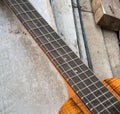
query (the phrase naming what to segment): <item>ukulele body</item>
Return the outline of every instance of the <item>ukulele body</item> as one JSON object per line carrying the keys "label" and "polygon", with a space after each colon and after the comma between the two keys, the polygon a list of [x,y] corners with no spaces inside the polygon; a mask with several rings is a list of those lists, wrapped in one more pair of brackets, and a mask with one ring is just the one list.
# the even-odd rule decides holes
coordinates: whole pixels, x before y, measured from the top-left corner
{"label": "ukulele body", "polygon": [[[59,112],[59,114],[91,114],[91,113],[85,105],[81,100],[79,97],[78,99],[78,97],[68,84],[66,83],[68,90],[69,94],[69,98],[70,97],[68,101],[67,100],[61,108]],[[104,80],[103,83],[116,97],[117,98],[120,100],[120,78],[112,78],[110,79]]]}

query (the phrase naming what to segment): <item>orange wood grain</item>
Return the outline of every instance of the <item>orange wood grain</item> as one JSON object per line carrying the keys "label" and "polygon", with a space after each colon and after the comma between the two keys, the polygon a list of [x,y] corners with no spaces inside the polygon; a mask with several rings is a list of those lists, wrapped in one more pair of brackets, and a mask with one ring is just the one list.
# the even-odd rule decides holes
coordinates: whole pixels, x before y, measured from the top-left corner
{"label": "orange wood grain", "polygon": [[[69,85],[66,83],[68,90],[70,99],[64,103],[64,104],[61,108],[59,112],[59,114],[91,114],[91,113],[87,108],[83,102],[78,97]],[[103,83],[113,94],[113,96],[114,94],[119,101],[120,99],[120,78],[112,78],[110,79],[104,80]]]}

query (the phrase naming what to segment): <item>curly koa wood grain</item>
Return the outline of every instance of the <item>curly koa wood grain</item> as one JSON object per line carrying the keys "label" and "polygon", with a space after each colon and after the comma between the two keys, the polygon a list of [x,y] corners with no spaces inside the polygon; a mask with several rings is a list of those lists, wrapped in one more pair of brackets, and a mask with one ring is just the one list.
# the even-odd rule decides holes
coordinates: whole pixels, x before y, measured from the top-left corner
{"label": "curly koa wood grain", "polygon": [[[66,84],[68,89],[70,99],[64,103],[64,104],[61,108],[59,112],[59,114],[91,114],[91,113],[84,104],[78,97],[68,84]],[[120,101],[120,78],[110,78],[112,79],[107,79],[103,81],[103,83]]]}

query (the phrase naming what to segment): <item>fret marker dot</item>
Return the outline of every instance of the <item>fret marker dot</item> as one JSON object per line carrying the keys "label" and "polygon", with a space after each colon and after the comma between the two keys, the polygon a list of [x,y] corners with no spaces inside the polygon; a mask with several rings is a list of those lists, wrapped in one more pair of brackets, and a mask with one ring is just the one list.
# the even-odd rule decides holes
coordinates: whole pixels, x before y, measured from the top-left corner
{"label": "fret marker dot", "polygon": [[81,97],[82,100],[84,97]]}
{"label": "fret marker dot", "polygon": [[67,58],[64,58],[65,61],[67,61]]}
{"label": "fret marker dot", "polygon": [[76,71],[75,69],[75,73],[78,73],[77,69]]}
{"label": "fret marker dot", "polygon": [[50,40],[50,38],[48,37],[49,42]]}

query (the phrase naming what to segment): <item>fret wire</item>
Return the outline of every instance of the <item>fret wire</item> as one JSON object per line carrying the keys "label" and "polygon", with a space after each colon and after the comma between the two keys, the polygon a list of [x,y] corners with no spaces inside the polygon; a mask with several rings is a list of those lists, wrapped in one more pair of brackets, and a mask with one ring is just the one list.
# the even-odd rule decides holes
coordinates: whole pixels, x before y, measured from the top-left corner
{"label": "fret wire", "polygon": [[[50,50],[48,50],[44,53],[49,54],[53,55],[51,53],[51,52],[56,51],[58,53],[59,53],[58,50],[58,49],[62,49],[61,48],[60,46],[59,48],[48,51]],[[51,61],[53,61],[58,60],[56,58],[55,56],[54,59],[55,60],[51,59]],[[61,57],[60,53],[59,56],[57,58],[60,58]],[[41,46],[42,47],[46,44],[43,45],[42,43]],[[45,45],[50,44],[50,45],[52,44],[48,43]],[[54,47],[53,44],[52,46]],[[58,65],[57,64],[57,66],[58,66]]]}
{"label": "fret wire", "polygon": [[[85,94],[82,91],[79,91],[83,93],[84,97],[81,97],[83,99],[83,98],[86,98],[89,101],[89,99],[87,97],[85,97]],[[100,102],[101,105],[104,107],[105,107],[103,104],[101,104],[101,101],[99,99],[97,99]],[[87,86],[85,83],[81,80],[83,84],[85,84]],[[92,93],[91,90],[88,88],[90,92]],[[98,83],[100,81],[98,80],[98,82],[95,83]],[[78,85],[76,85],[79,88]],[[95,96],[95,94],[92,95]],[[91,104],[94,107],[93,104]],[[78,92],[78,93],[80,93]],[[87,96],[89,96],[87,95]],[[97,111],[96,109],[95,109]],[[79,94],[78,94],[79,95]],[[89,95],[90,95],[90,94]]]}
{"label": "fret wire", "polygon": [[119,102],[117,99],[116,101],[113,105],[113,103],[110,104],[112,105],[107,108],[114,107],[120,114],[120,110],[117,109],[114,104],[120,103]]}
{"label": "fret wire", "polygon": [[[69,66],[71,69],[71,66],[65,62],[65,64]],[[64,76],[62,73],[61,74]],[[52,61],[54,61],[53,59]],[[59,53],[59,52],[58,51],[58,53]],[[58,68],[58,67],[57,66],[57,68]],[[64,71],[64,68],[63,69]]]}
{"label": "fret wire", "polygon": [[[74,80],[72,80],[74,83],[74,86],[72,85],[73,86],[71,87],[77,86],[79,90],[80,90],[79,86],[76,84],[81,83],[82,83],[87,86],[85,82],[83,81],[82,80],[77,83],[75,83]],[[78,76],[78,74],[75,75],[80,79]],[[83,95],[85,95],[82,91],[79,91],[83,93]],[[70,79],[66,80],[69,82]],[[89,89],[88,87],[89,91],[92,91]],[[80,73],[83,74],[83,72]],[[87,71],[87,70],[86,69],[86,71]],[[84,72],[85,72],[85,71],[84,70]],[[89,101],[89,100],[88,99],[88,101]]]}
{"label": "fret wire", "polygon": [[32,22],[36,20],[38,20],[42,18],[43,17],[38,17],[40,18],[37,18],[29,20],[23,21],[23,23]]}
{"label": "fret wire", "polygon": [[[48,37],[47,39],[45,35],[44,37],[43,35],[44,39],[45,37],[48,43],[52,43],[56,41],[58,44],[58,41],[61,39],[57,39],[50,41],[49,39],[48,41]],[[47,51],[46,54],[52,52],[50,51],[55,51],[53,50],[49,51]],[[45,46],[47,43],[44,43]],[[38,39],[41,40],[41,38]],[[65,46],[64,45],[64,47],[65,47]],[[58,47],[58,49],[59,49],[59,48]]]}
{"label": "fret wire", "polygon": [[[62,49],[61,48],[60,46],[59,48],[55,49],[49,51],[49,50],[45,52],[47,54],[51,52],[56,51],[58,53],[60,53],[56,50],[58,49]],[[53,46],[51,47],[54,47],[52,43],[55,41],[51,42],[48,42],[43,44],[42,42],[41,46],[44,46],[49,44]],[[59,57],[58,56],[58,58],[59,58]]]}
{"label": "fret wire", "polygon": [[[74,61],[78,59],[78,57],[73,59],[72,59],[69,61],[67,61],[68,63]],[[80,65],[84,65],[82,64],[84,63],[80,64]],[[76,62],[75,64],[77,65]],[[70,52],[71,52],[71,51],[70,50]],[[68,52],[68,54],[69,54],[69,53]]]}
{"label": "fret wire", "polygon": [[[103,93],[104,97],[106,97],[107,100],[107,98],[104,94],[101,90],[98,90],[102,93]],[[96,88],[99,88],[96,86],[95,84]],[[106,88],[104,85],[102,86]],[[92,70],[90,69],[89,69],[90,71]],[[100,82],[99,79],[98,82]],[[111,104],[113,103],[111,102],[110,100]],[[91,78],[90,80],[92,81]],[[109,91],[109,90],[108,89],[108,91]]]}
{"label": "fret wire", "polygon": [[[81,74],[83,74],[83,73],[88,71],[88,69],[84,71],[83,71],[78,74],[77,74],[72,77],[71,77],[68,79],[66,80],[68,81],[73,78]],[[69,74],[66,72],[73,71],[75,70],[71,69],[73,70],[70,69],[68,70],[67,70],[61,73],[64,75],[65,74]],[[76,73],[75,71],[74,73]],[[73,86],[72,84],[71,86]]]}
{"label": "fret wire", "polygon": [[[34,17],[38,18],[37,17],[33,12],[38,12],[36,10],[34,11],[29,9],[28,5],[26,3],[25,6],[32,12],[30,12],[33,16],[34,14]],[[41,16],[40,13],[39,15]]]}
{"label": "fret wire", "polygon": [[[49,51],[49,50],[45,52],[46,54],[51,54],[51,52],[56,51],[58,53],[58,50],[54,49]],[[54,61],[61,57],[60,53],[58,57],[54,57],[54,59],[51,59],[51,61]],[[41,46],[44,46],[44,45],[41,45]],[[61,49],[61,48],[58,48],[58,49]],[[58,67],[58,65],[56,67]],[[56,58],[57,58],[57,59]]]}
{"label": "fret wire", "polygon": [[[22,4],[18,3],[17,7],[18,5],[23,11],[23,12],[27,14],[28,13],[30,13],[24,9],[21,5],[25,5],[26,6],[25,4],[26,3],[22,1]],[[27,9],[31,11],[31,10],[26,7],[27,8]],[[23,13],[20,13],[17,15],[21,14]],[[18,2],[16,0],[14,1]],[[29,3],[28,0],[27,3]],[[35,12],[35,9],[34,10]],[[31,18],[31,17],[30,16],[30,18]],[[24,23],[24,22],[23,21],[23,23]]]}
{"label": "fret wire", "polygon": [[[78,75],[83,74],[83,72],[90,71],[88,69],[84,71],[79,73],[80,74]],[[75,72],[73,73],[77,73],[73,70],[76,68],[78,68],[78,66],[74,67],[71,69]],[[61,74],[64,74],[68,72],[69,70],[70,72],[70,69],[65,71]],[[79,64],[79,67],[83,65],[82,63],[80,66]],[[59,66],[58,65],[58,67],[59,67]]]}
{"label": "fret wire", "polygon": [[[52,42],[56,41],[58,44],[58,41],[61,39],[55,39],[50,41],[47,36],[47,39],[45,35],[44,38],[46,38],[47,42]],[[42,39],[40,38],[39,38],[40,40]]]}
{"label": "fret wire", "polygon": [[[28,28],[32,28],[29,26],[30,25],[26,23],[28,22],[32,22],[31,17],[27,14],[29,13],[34,14],[32,12],[36,11],[35,10],[25,11],[24,10],[20,5],[19,7],[24,11],[22,13],[18,13],[17,16],[22,16],[20,15],[26,14],[29,19],[29,20],[22,21],[23,25],[25,23],[30,27]],[[39,20],[39,18],[35,18],[36,21],[36,19]],[[33,21],[34,21],[34,20],[33,19]],[[28,29],[28,31],[29,31],[29,30]]]}
{"label": "fret wire", "polygon": [[[50,43],[51,42],[57,41],[55,42],[59,43],[59,40],[62,40],[60,39],[55,39],[51,41],[50,41],[47,39]],[[62,48],[67,46],[65,45],[64,44]]]}
{"label": "fret wire", "polygon": [[[81,65],[76,65],[76,67],[72,67],[74,70],[74,68],[78,68],[83,65],[85,64],[79,64]],[[65,63],[58,65],[57,67],[64,65]],[[68,65],[70,61],[71,62],[74,60],[67,61]],[[70,53],[71,53],[71,52],[70,51]],[[68,52],[68,54],[69,54],[69,53]]]}
{"label": "fret wire", "polygon": [[[92,92],[87,95],[83,97],[85,97],[89,96]],[[94,85],[99,82],[100,81],[96,81],[94,84]],[[88,86],[92,86],[93,84],[92,83]],[[107,92],[109,92],[108,90]]]}
{"label": "fret wire", "polygon": [[[112,97],[111,97],[101,103],[106,103],[104,102],[108,101],[114,97],[113,95]],[[92,110],[98,107],[99,106],[101,105],[99,104],[90,109]],[[111,105],[107,107],[104,108],[107,109],[110,107],[111,107]],[[117,100],[117,102],[118,102],[118,101]],[[116,102],[115,101],[115,103],[116,103]]]}
{"label": "fret wire", "polygon": [[[71,66],[70,65],[66,63],[66,60],[65,62],[71,69]],[[59,55],[61,54],[57,51],[59,54]],[[64,56],[63,54],[62,56]],[[52,61],[53,61],[53,60],[52,59]],[[64,68],[63,69],[64,71]]]}
{"label": "fret wire", "polygon": [[[109,99],[109,102],[112,104],[108,107],[114,106],[113,107],[120,112],[113,104],[113,101],[112,103]],[[115,96],[111,93],[114,98]],[[105,95],[106,99],[108,98],[106,97]],[[119,100],[115,101],[118,102],[118,101]]]}
{"label": "fret wire", "polygon": [[28,13],[36,11],[37,10],[29,10],[31,11],[27,11],[20,13],[16,14],[16,16],[21,15],[25,13],[27,14]]}
{"label": "fret wire", "polygon": [[[82,73],[75,75],[75,77],[81,75],[79,74],[84,74]],[[92,77],[93,76],[87,78],[93,82],[90,78]],[[84,80],[81,81],[86,85],[84,82],[86,80],[82,81]],[[98,80],[99,81],[95,82],[93,83],[98,83],[100,81]],[[94,84],[90,84],[89,86],[93,85]],[[86,72],[88,71],[90,70],[86,70]],[[78,77],[79,79],[81,78],[79,77]],[[72,87],[74,87],[73,84]],[[90,88],[89,90],[91,91]],[[98,88],[97,86],[96,88]],[[84,73],[85,75],[85,72]],[[73,78],[73,77],[72,76],[72,78]],[[68,78],[68,80],[69,80],[69,79]],[[87,85],[87,87],[88,87],[88,86]],[[96,96],[96,95],[95,94],[95,96]]]}
{"label": "fret wire", "polygon": [[[117,110],[120,112],[113,104],[113,101],[112,103],[110,99],[109,101],[111,104],[110,108],[112,106]],[[114,95],[111,96],[116,97]],[[118,102],[118,101],[119,100],[115,101]],[[112,94],[112,93],[111,92],[111,94]],[[106,98],[107,98],[107,97],[106,96]]]}
{"label": "fret wire", "polygon": [[[91,76],[83,80],[84,81],[88,80],[89,79],[95,75],[91,75]],[[85,72],[82,72],[77,75],[79,76],[81,74],[83,74],[88,71],[87,69]],[[91,86],[94,85],[93,82],[92,84],[88,84],[90,85],[86,87],[89,87]],[[79,83],[80,82],[76,83],[73,85],[71,86],[73,87],[77,84]],[[69,79],[74,78],[77,76],[75,74],[74,76]],[[97,83],[98,83],[98,81],[94,82]],[[79,91],[82,89],[78,90]]]}
{"label": "fret wire", "polygon": [[[45,27],[44,28],[48,31]],[[33,20],[32,21],[34,24]],[[33,31],[32,30],[32,32],[33,32]],[[42,32],[42,31],[41,30],[41,32]],[[58,43],[59,43],[59,42],[58,41]],[[51,43],[50,42],[50,44],[51,44]],[[43,45],[43,44],[42,43],[42,45]],[[65,44],[65,46],[66,46],[66,45]],[[58,51],[58,53],[59,53],[59,52]]]}
{"label": "fret wire", "polygon": [[[70,65],[66,63],[70,68],[72,67]],[[58,52],[60,51],[56,51],[60,54],[58,55],[62,55]],[[49,44],[54,45],[52,43]],[[46,35],[44,34],[43,34],[44,36]],[[42,43],[41,47],[43,45]],[[46,28],[45,27],[45,29],[46,29]],[[48,31],[48,30],[47,29],[47,31]],[[41,30],[41,32],[42,32],[42,31]],[[50,32],[49,31],[49,33],[50,33]],[[53,36],[52,35],[52,37],[53,37]],[[54,47],[54,46],[53,45],[53,47]],[[64,49],[64,48],[63,47],[63,49]],[[64,69],[63,68],[63,70],[64,70]]]}
{"label": "fret wire", "polygon": [[[24,11],[21,13],[15,14],[17,15],[15,16],[20,15],[24,13],[26,13],[26,14],[30,12],[35,11],[35,8],[34,10],[26,11],[23,9],[23,6],[22,8],[20,4],[19,6],[19,2],[17,6],[18,6]],[[13,7],[16,9],[16,7],[12,6]]]}
{"label": "fret wire", "polygon": [[[102,95],[98,96],[96,100],[103,96],[103,94],[101,94]],[[104,94],[105,95],[110,92],[108,91],[107,90]],[[94,101],[94,99],[88,102],[89,103],[91,102]],[[97,91],[98,90],[94,91],[93,90],[92,94]],[[89,94],[87,95],[85,96],[87,96],[91,95]],[[113,95],[112,97],[114,97]],[[102,88],[102,87],[101,86],[101,88]],[[110,96],[110,98],[111,98],[111,97]]]}
{"label": "fret wire", "polygon": [[[68,63],[73,61],[75,64],[76,64],[77,67],[79,65],[75,62],[74,61],[74,60],[77,60],[79,58],[77,57],[73,59],[73,58],[69,55],[73,53],[72,50],[68,53],[68,57],[72,58],[71,59],[70,61],[67,61]],[[82,70],[81,67],[80,69]],[[64,49],[64,48],[63,47],[63,49]],[[66,55],[66,54],[65,53],[65,55]],[[63,54],[63,56],[64,56],[64,55]],[[81,65],[82,67],[82,64]],[[83,65],[84,65],[84,64],[83,63]]]}
{"label": "fret wire", "polygon": [[[80,92],[85,96],[85,95],[81,90]],[[78,89],[79,89],[78,85],[76,85]],[[89,101],[89,99],[87,97],[86,99]],[[92,103],[91,105],[94,107]],[[103,107],[105,106],[101,104]],[[98,101],[100,102],[99,98]],[[74,82],[74,80],[71,81]],[[95,110],[98,112],[96,109]],[[83,83],[84,85],[84,82]],[[86,84],[85,83],[85,85],[86,85]],[[88,87],[88,89],[89,89],[89,88]],[[95,96],[95,95],[94,94],[94,96]],[[81,96],[81,98],[82,98],[82,97]]]}
{"label": "fret wire", "polygon": [[[36,26],[33,21],[34,21],[34,19],[30,20],[31,22],[33,22],[33,24]],[[28,21],[25,21],[23,23],[27,23]],[[34,33],[33,30],[32,31]],[[51,44],[50,42],[49,44]],[[23,9],[22,7],[21,8]],[[46,29],[46,28],[44,27]],[[40,30],[42,32],[42,31]],[[29,15],[28,15],[29,16]],[[36,20],[36,19],[35,19]],[[48,31],[48,30],[47,30]],[[58,53],[59,53],[59,52]],[[69,66],[69,65],[68,66]]]}
{"label": "fret wire", "polygon": [[[50,34],[55,33],[55,31],[51,32],[49,32],[46,34],[45,34],[39,29],[43,34],[44,35],[40,35],[44,37],[45,36],[49,34],[52,35]],[[37,28],[38,26],[33,22],[35,21],[31,21]],[[35,37],[37,38],[41,37],[39,36]],[[41,23],[39,20],[38,21]],[[32,32],[34,32],[33,30]],[[41,18],[42,18],[42,17],[41,16]],[[45,27],[44,28],[45,30]]]}
{"label": "fret wire", "polygon": [[[70,78],[66,80],[68,81],[72,79],[72,78],[76,78],[75,77],[80,75],[83,74],[88,71],[88,69],[84,71],[83,71],[78,74],[73,76],[74,77],[70,77]],[[81,81],[77,83],[73,84],[75,85],[70,85],[73,87],[77,85],[77,84],[81,82]],[[68,72],[67,70],[66,74]],[[83,80],[82,79],[82,81],[83,81]]]}
{"label": "fret wire", "polygon": [[[100,100],[98,98],[97,100],[100,102]],[[105,107],[102,103],[101,105],[104,107]],[[102,92],[100,93],[104,93],[100,90],[98,90]],[[92,95],[97,96],[95,94]],[[97,84],[99,81],[98,79]],[[96,85],[95,86],[98,88]],[[91,91],[89,88],[88,89]],[[105,87],[104,85],[103,87]],[[105,95],[104,97],[106,97]],[[79,77],[78,76],[78,78],[79,78]],[[85,85],[86,85],[86,84],[85,83]],[[91,85],[92,85],[92,84],[91,83]],[[78,86],[78,88],[79,88],[79,87]],[[89,102],[89,99],[88,100]]]}
{"label": "fret wire", "polygon": [[[120,112],[116,107],[113,106],[117,103],[119,103],[119,101],[115,101],[117,102],[112,103],[112,105],[115,109],[116,108],[117,111]],[[106,110],[106,109],[104,109],[99,112],[101,113]],[[109,108],[112,106],[108,106],[107,109]]]}
{"label": "fret wire", "polygon": [[45,27],[49,25],[47,24],[45,25],[44,25],[34,28],[30,29],[30,31],[34,30],[39,29],[42,27]]}
{"label": "fret wire", "polygon": [[[71,66],[70,65],[66,63],[66,60],[65,62],[71,69]],[[59,51],[58,54],[60,55]],[[63,69],[64,71],[64,68]]]}
{"label": "fret wire", "polygon": [[[14,14],[17,16],[18,16],[19,12],[17,8],[13,6],[12,6],[14,10],[15,8],[15,11],[18,12]],[[23,13],[23,9],[22,12],[20,13]]]}
{"label": "fret wire", "polygon": [[[68,54],[73,53],[72,50],[71,52],[63,54],[62,56],[61,54],[61,57],[66,56],[68,55],[69,56]],[[53,61],[59,58],[58,56],[57,58],[53,58],[52,61]],[[75,60],[77,59],[76,57]],[[71,59],[71,61],[72,61],[72,60]]]}
{"label": "fret wire", "polygon": [[10,7],[12,7],[25,4],[30,2],[27,2],[29,1],[26,2],[14,4],[11,4]]}
{"label": "fret wire", "polygon": [[56,32],[54,31],[52,31],[54,32],[50,32],[42,35],[35,37],[38,38],[43,37],[47,35],[51,35],[51,34]]}
{"label": "fret wire", "polygon": [[[105,93],[97,97],[96,97],[98,101],[100,97],[104,95],[104,96],[108,93],[110,92],[108,91],[105,92]],[[90,94],[91,96],[91,93],[94,95],[94,93],[93,92],[90,93],[88,94],[83,97],[82,96],[82,100],[83,98],[87,98]],[[94,100],[94,99],[90,101],[88,102],[90,102]],[[114,97],[113,95],[112,97]],[[107,99],[108,99],[108,98],[107,97]]]}
{"label": "fret wire", "polygon": [[[29,9],[27,10],[31,10],[28,6],[28,4],[25,4],[25,6]],[[33,9],[35,9],[34,7]],[[30,3],[30,5],[31,5],[31,4]],[[33,6],[32,5],[32,7],[33,7]],[[40,15],[40,14],[39,13],[39,15]]]}
{"label": "fret wire", "polygon": [[[96,85],[92,84],[84,88],[77,91],[77,93],[82,91],[82,90],[86,89],[92,85],[94,86]],[[99,87],[101,88],[94,90],[96,91],[92,91],[92,93],[99,91],[98,90],[103,88],[104,87]],[[84,79],[83,81],[85,81]],[[98,83],[97,81],[96,83]],[[77,84],[79,84],[78,82]],[[86,80],[87,80],[87,79],[86,78]],[[75,85],[74,84],[74,86],[75,86]],[[94,100],[94,99],[93,98],[93,100]]]}
{"label": "fret wire", "polygon": [[[87,103],[88,104],[95,100],[95,99],[92,100]],[[99,96],[98,96],[96,100],[100,98],[102,95],[101,95]],[[103,94],[105,94],[110,93],[108,91]],[[112,98],[114,97],[113,95]],[[104,103],[103,101],[102,103]],[[89,93],[89,95],[90,95],[90,94]],[[110,96],[110,98],[111,98],[111,97]],[[108,100],[107,99],[107,101],[108,101]]]}
{"label": "fret wire", "polygon": [[[27,25],[29,29],[28,31],[30,32],[31,27],[32,28],[28,22],[27,23],[23,23],[23,24],[27,24]],[[34,23],[33,25],[35,26]],[[32,32],[32,31],[31,30],[31,32]]]}
{"label": "fret wire", "polygon": [[12,1],[7,1],[9,6],[12,4],[14,4],[10,2]]}
{"label": "fret wire", "polygon": [[[68,71],[72,71],[73,70],[71,66],[65,61],[64,64],[65,62],[64,66],[66,64],[67,65],[72,69],[67,70]],[[56,68],[60,68],[61,70],[62,66],[60,67],[59,63],[58,65],[57,63]],[[61,73],[64,77],[65,73],[66,70],[65,70]],[[53,59],[51,60],[57,62],[57,59]],[[60,58],[59,56],[58,59]],[[61,56],[61,58],[62,58],[62,57]],[[64,59],[63,58],[63,60],[64,60]],[[63,74],[63,72],[64,72],[64,73]],[[66,73],[67,73],[67,72],[66,71]]]}
{"label": "fret wire", "polygon": [[59,40],[62,40],[60,39],[55,39],[51,36],[52,33],[55,33],[55,31],[51,32],[46,33],[48,34],[43,34],[43,35],[36,37],[42,39],[39,37],[45,37],[48,42],[50,42],[50,39],[49,41],[47,35],[49,35],[55,40],[51,40],[53,41],[56,41],[58,43]]}
{"label": "fret wire", "polygon": [[[97,98],[96,100],[100,101],[98,98],[100,98],[100,97],[104,95],[104,97],[106,97],[106,99],[108,99],[106,96],[106,94],[110,92],[108,91],[105,92],[101,95],[98,97]],[[92,94],[89,94],[87,96],[81,97],[81,99],[86,98],[88,98],[86,97]],[[112,106],[112,102],[109,100],[106,101],[109,101],[111,104]],[[99,82],[94,82],[96,83],[100,82],[98,81]],[[95,97],[96,95],[93,94]],[[112,96],[114,97],[113,94]],[[102,105],[105,107],[103,104]],[[99,91],[101,91],[100,89]],[[116,108],[115,106],[114,108]],[[92,84],[91,83],[91,85],[92,85]],[[91,93],[92,93],[92,92],[91,91]],[[89,102],[89,99],[88,100]],[[110,105],[110,107],[111,107],[111,106]]]}
{"label": "fret wire", "polygon": [[[42,27],[45,29],[48,31],[46,28],[47,27]],[[30,13],[33,14],[31,9]],[[29,20],[33,22],[31,23],[34,23],[33,20]],[[36,27],[37,28],[36,24],[34,24]],[[42,22],[38,20],[40,23]],[[31,30],[33,33],[35,32]],[[36,17],[35,21],[37,19]],[[29,10],[28,6],[27,7]],[[22,7],[21,8],[24,10]],[[28,16],[30,17],[29,14]],[[27,22],[22,22],[25,23]],[[40,17],[39,19],[41,19]],[[25,4],[25,6],[26,6],[26,5]],[[34,14],[34,16],[35,16],[35,15]],[[41,32],[42,32],[42,31],[41,30]]]}
{"label": "fret wire", "polygon": [[[50,51],[50,53],[48,53],[49,51],[44,52],[47,54],[45,55],[50,55],[54,57],[55,58],[53,54],[51,53],[53,52],[57,52],[57,50],[53,49],[55,50]],[[60,54],[59,57],[61,57]],[[53,62],[52,59],[51,61]],[[58,63],[57,62],[57,64],[58,64]],[[56,68],[57,68],[57,67],[56,66]]]}
{"label": "fret wire", "polygon": [[[43,27],[44,29],[50,33],[46,28],[47,27]],[[42,25],[41,20],[39,20],[39,21]],[[44,19],[42,17],[39,19]],[[46,23],[48,24],[47,21]],[[37,29],[37,26],[36,27]],[[54,32],[55,32],[55,31],[54,30]]]}
{"label": "fret wire", "polygon": [[[80,83],[79,81],[78,83],[76,83],[73,85],[71,86],[73,87]],[[88,87],[94,85],[92,82],[89,86],[86,87]],[[100,81],[96,81],[95,84],[99,82]],[[80,90],[77,91],[80,92],[81,88]],[[83,82],[83,81],[82,80],[82,82]]]}
{"label": "fret wire", "polygon": [[[101,98],[99,97],[103,96],[107,99],[109,98],[105,96],[105,93],[110,92],[109,91],[109,90],[106,92],[104,92],[104,93],[101,91],[102,90],[98,88],[101,93],[102,93],[103,93],[102,95],[97,98]],[[109,100],[109,101],[111,104],[113,103]],[[104,85],[102,86],[106,88]],[[97,84],[99,82],[98,80]],[[95,86],[97,87],[96,84]],[[115,106],[115,108],[116,108],[116,107]]]}
{"label": "fret wire", "polygon": [[[71,80],[72,78],[76,78],[74,77],[81,75],[79,74],[83,74],[89,70],[85,70],[87,71],[77,74],[79,75],[74,75],[74,76],[69,78],[68,80]],[[84,81],[85,81],[89,79],[95,75],[91,75],[91,76],[83,80]],[[86,86],[89,87],[93,85],[93,84],[88,85],[90,86]],[[72,85],[73,87],[75,86],[73,85]],[[78,81],[78,83],[79,83],[79,82]]]}
{"label": "fret wire", "polygon": [[[96,81],[96,82],[93,83],[95,84],[91,83],[88,87],[89,87],[93,85],[96,86],[94,85],[100,81]],[[98,87],[98,89],[96,91],[100,89]],[[92,77],[92,76],[91,75],[91,77]]]}
{"label": "fret wire", "polygon": [[[73,59],[70,55],[70,54],[74,54],[74,52],[72,50],[70,51],[71,53],[70,52],[68,56],[73,60]],[[66,50],[64,48],[63,49],[66,53]],[[76,62],[75,64],[77,65]],[[65,47],[66,47],[66,46],[65,45]]]}
{"label": "fret wire", "polygon": [[[81,90],[81,94],[84,96],[85,95]],[[79,89],[78,85],[76,85],[78,89]],[[89,99],[87,97],[86,99],[89,101]],[[92,105],[91,103],[92,107],[94,107],[93,104]],[[82,98],[81,96],[80,99]],[[86,104],[85,101],[84,103]],[[95,110],[98,112],[96,109]],[[72,81],[73,83],[73,80]],[[101,103],[101,105],[102,105],[102,104]],[[104,106],[103,105],[103,107],[104,107]]]}
{"label": "fret wire", "polygon": [[[99,106],[103,106],[104,108],[104,110],[109,111],[107,109],[102,103],[99,99],[95,99],[99,101],[98,107]],[[96,108],[94,108],[96,106],[93,106],[90,102],[90,104],[94,107],[89,109],[91,110],[90,111],[94,110],[92,109],[96,110]],[[88,103],[85,104],[88,105]],[[89,100],[88,99],[88,101],[89,101]]]}
{"label": "fret wire", "polygon": [[[104,96],[107,99],[109,98],[104,95],[104,93],[106,93],[105,91],[104,93],[101,91],[101,89],[99,91],[101,91],[101,93],[103,93]],[[103,85],[104,88],[106,88],[108,91],[109,92],[109,90]],[[109,100],[109,101],[112,104],[112,102]],[[114,105],[115,108],[117,109]],[[97,87],[97,86],[95,85]],[[113,95],[114,96],[114,95]]]}
{"label": "fret wire", "polygon": [[[65,45],[64,44],[65,48],[67,45],[64,41]],[[66,50],[64,48],[63,49],[66,53]],[[60,45],[61,45],[58,41],[57,43]],[[52,36],[55,41],[56,39]],[[63,40],[61,38],[58,40]],[[69,55],[68,56],[72,59]],[[71,49],[71,51],[72,51],[72,50]],[[67,53],[68,53],[69,52],[67,52]],[[72,61],[72,60],[71,59],[71,61]]]}
{"label": "fret wire", "polygon": [[[53,41],[50,42],[50,41],[47,43],[42,44],[43,46],[51,43],[53,45],[54,48],[54,45],[52,43],[56,41],[55,40]],[[56,48],[56,50],[61,49],[67,46],[65,45],[62,47]]]}
{"label": "fret wire", "polygon": [[35,39],[37,39],[41,37],[43,37],[47,35],[51,35],[52,33],[56,33],[54,31],[49,33],[48,33],[35,37]]}
{"label": "fret wire", "polygon": [[[45,26],[44,29],[49,32],[46,28]],[[41,21],[41,20],[38,21],[42,24],[43,24]],[[48,24],[46,21],[45,22]],[[42,17],[42,19],[43,19],[43,18]],[[55,32],[55,31],[54,30],[54,32]]]}
{"label": "fret wire", "polygon": [[[51,33],[50,35],[52,36],[53,39],[56,39],[53,37],[52,32],[49,32],[48,29],[46,29],[46,27],[42,27],[50,33]],[[62,45],[62,49],[66,52],[64,49]],[[59,42],[57,42],[60,45],[60,43]],[[41,21],[40,21],[41,22]],[[42,24],[42,23],[41,24]],[[65,45],[66,46],[66,45]]]}

